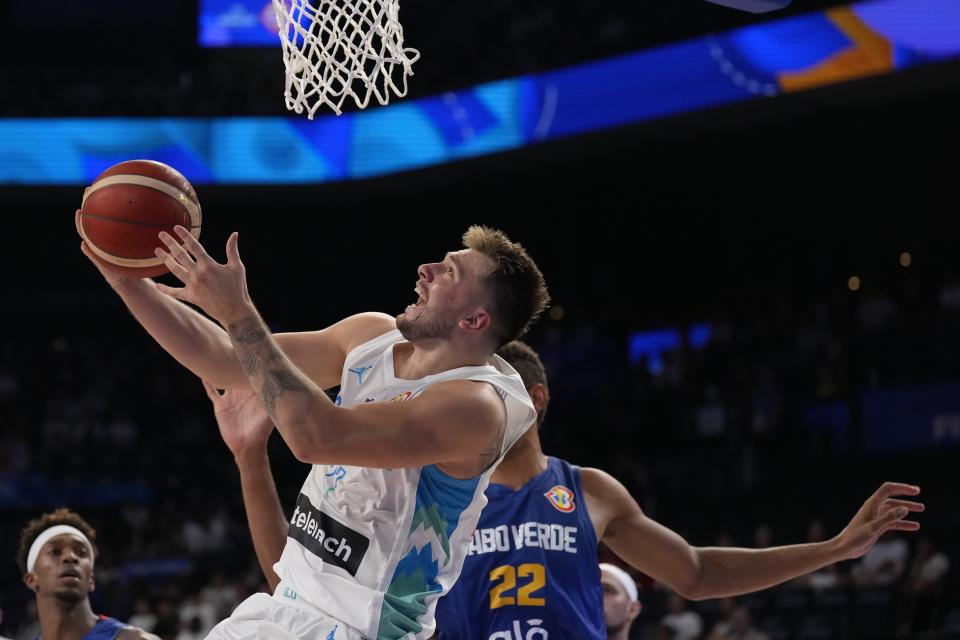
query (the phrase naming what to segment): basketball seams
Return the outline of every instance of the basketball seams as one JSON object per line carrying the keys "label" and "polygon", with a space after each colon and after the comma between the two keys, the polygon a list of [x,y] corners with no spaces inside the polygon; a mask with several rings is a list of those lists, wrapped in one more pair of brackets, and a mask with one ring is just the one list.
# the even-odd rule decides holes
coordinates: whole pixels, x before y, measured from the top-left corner
{"label": "basketball seams", "polygon": [[165,194],[183,207],[190,219],[191,233],[198,237],[198,233],[193,232],[193,228],[199,228],[202,221],[202,216],[199,204],[189,197],[189,195],[177,187],[159,179],[132,174],[116,174],[98,180],[84,193],[81,210],[89,197],[101,190],[117,184],[142,186]]}
{"label": "basketball seams", "polygon": [[[170,227],[169,223],[153,222],[146,222],[128,219],[113,218],[80,211],[83,217],[112,222],[132,225],[153,227],[163,229]],[[190,229],[198,228],[200,225],[190,225]]]}

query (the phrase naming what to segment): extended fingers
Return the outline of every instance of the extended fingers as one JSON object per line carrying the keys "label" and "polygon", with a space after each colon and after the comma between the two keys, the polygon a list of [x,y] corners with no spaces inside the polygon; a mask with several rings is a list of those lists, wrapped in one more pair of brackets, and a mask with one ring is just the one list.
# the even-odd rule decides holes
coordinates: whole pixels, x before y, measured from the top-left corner
{"label": "extended fingers", "polygon": [[892,496],[900,496],[907,495],[914,496],[919,494],[921,490],[919,486],[902,483],[886,482],[875,492],[874,497],[882,500]]}
{"label": "extended fingers", "polygon": [[174,227],[174,231],[183,244],[183,247],[195,258],[198,263],[202,262],[207,263],[215,263],[215,261],[211,258],[202,245],[185,227],[178,225]]}
{"label": "extended fingers", "polygon": [[[189,272],[171,253],[167,253],[158,247],[155,251],[157,256],[162,258],[164,263],[173,275],[186,284],[188,284]],[[193,265],[192,260],[188,264]]]}
{"label": "extended fingers", "polygon": [[925,504],[917,502],[890,498],[882,502],[879,509],[881,513],[893,508],[906,508],[910,512],[923,512],[925,509]]}
{"label": "extended fingers", "polygon": [[890,525],[886,530],[901,531],[907,531],[909,532],[918,531],[921,527],[920,523],[914,521],[904,520],[897,520]]}

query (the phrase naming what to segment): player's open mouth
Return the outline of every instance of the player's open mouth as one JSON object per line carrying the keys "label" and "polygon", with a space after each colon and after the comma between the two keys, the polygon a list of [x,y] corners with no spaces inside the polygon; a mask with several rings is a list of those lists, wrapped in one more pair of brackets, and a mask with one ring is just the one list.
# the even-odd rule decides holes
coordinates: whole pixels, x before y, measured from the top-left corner
{"label": "player's open mouth", "polygon": [[415,291],[418,295],[418,299],[413,306],[417,307],[421,306],[427,302],[428,295],[427,295],[426,291],[421,288],[419,284],[415,286]]}

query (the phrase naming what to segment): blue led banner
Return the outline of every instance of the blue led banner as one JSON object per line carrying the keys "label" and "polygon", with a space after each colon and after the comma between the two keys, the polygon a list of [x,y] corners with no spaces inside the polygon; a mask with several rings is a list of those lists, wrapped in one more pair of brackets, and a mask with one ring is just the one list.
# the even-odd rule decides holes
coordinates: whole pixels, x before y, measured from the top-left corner
{"label": "blue led banner", "polygon": [[271,0],[200,0],[198,39],[201,46],[218,48],[236,46],[256,47],[263,46],[275,46],[279,52],[280,43],[277,24]]}
{"label": "blue led banner", "polygon": [[960,446],[960,384],[956,383],[938,384],[864,392],[861,403],[862,415],[862,439],[864,451],[868,453],[896,453],[919,449],[934,449]]}
{"label": "blue led banner", "polygon": [[875,0],[764,24],[550,72],[500,81],[446,94],[337,117],[332,115],[311,121],[301,117],[21,119],[0,119],[0,183],[35,184],[85,184],[120,159],[147,158],[170,163],[195,183],[311,183],[372,177],[521,147],[530,144],[696,110],[804,90],[960,57],[960,3],[956,0]]}

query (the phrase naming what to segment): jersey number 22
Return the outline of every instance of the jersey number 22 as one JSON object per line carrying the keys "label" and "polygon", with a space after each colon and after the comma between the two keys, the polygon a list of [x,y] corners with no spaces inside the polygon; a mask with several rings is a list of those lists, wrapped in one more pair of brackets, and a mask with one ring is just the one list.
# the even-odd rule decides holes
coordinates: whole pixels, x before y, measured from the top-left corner
{"label": "jersey number 22", "polygon": [[[505,565],[497,567],[490,572],[490,580],[494,583],[489,593],[491,610],[510,605],[529,606],[545,606],[545,598],[533,597],[533,594],[545,586],[546,573],[544,565],[536,563],[527,563],[515,568],[511,565]],[[516,598],[510,593],[517,585],[517,578],[518,574],[522,578],[531,578],[524,584],[518,588]]]}

